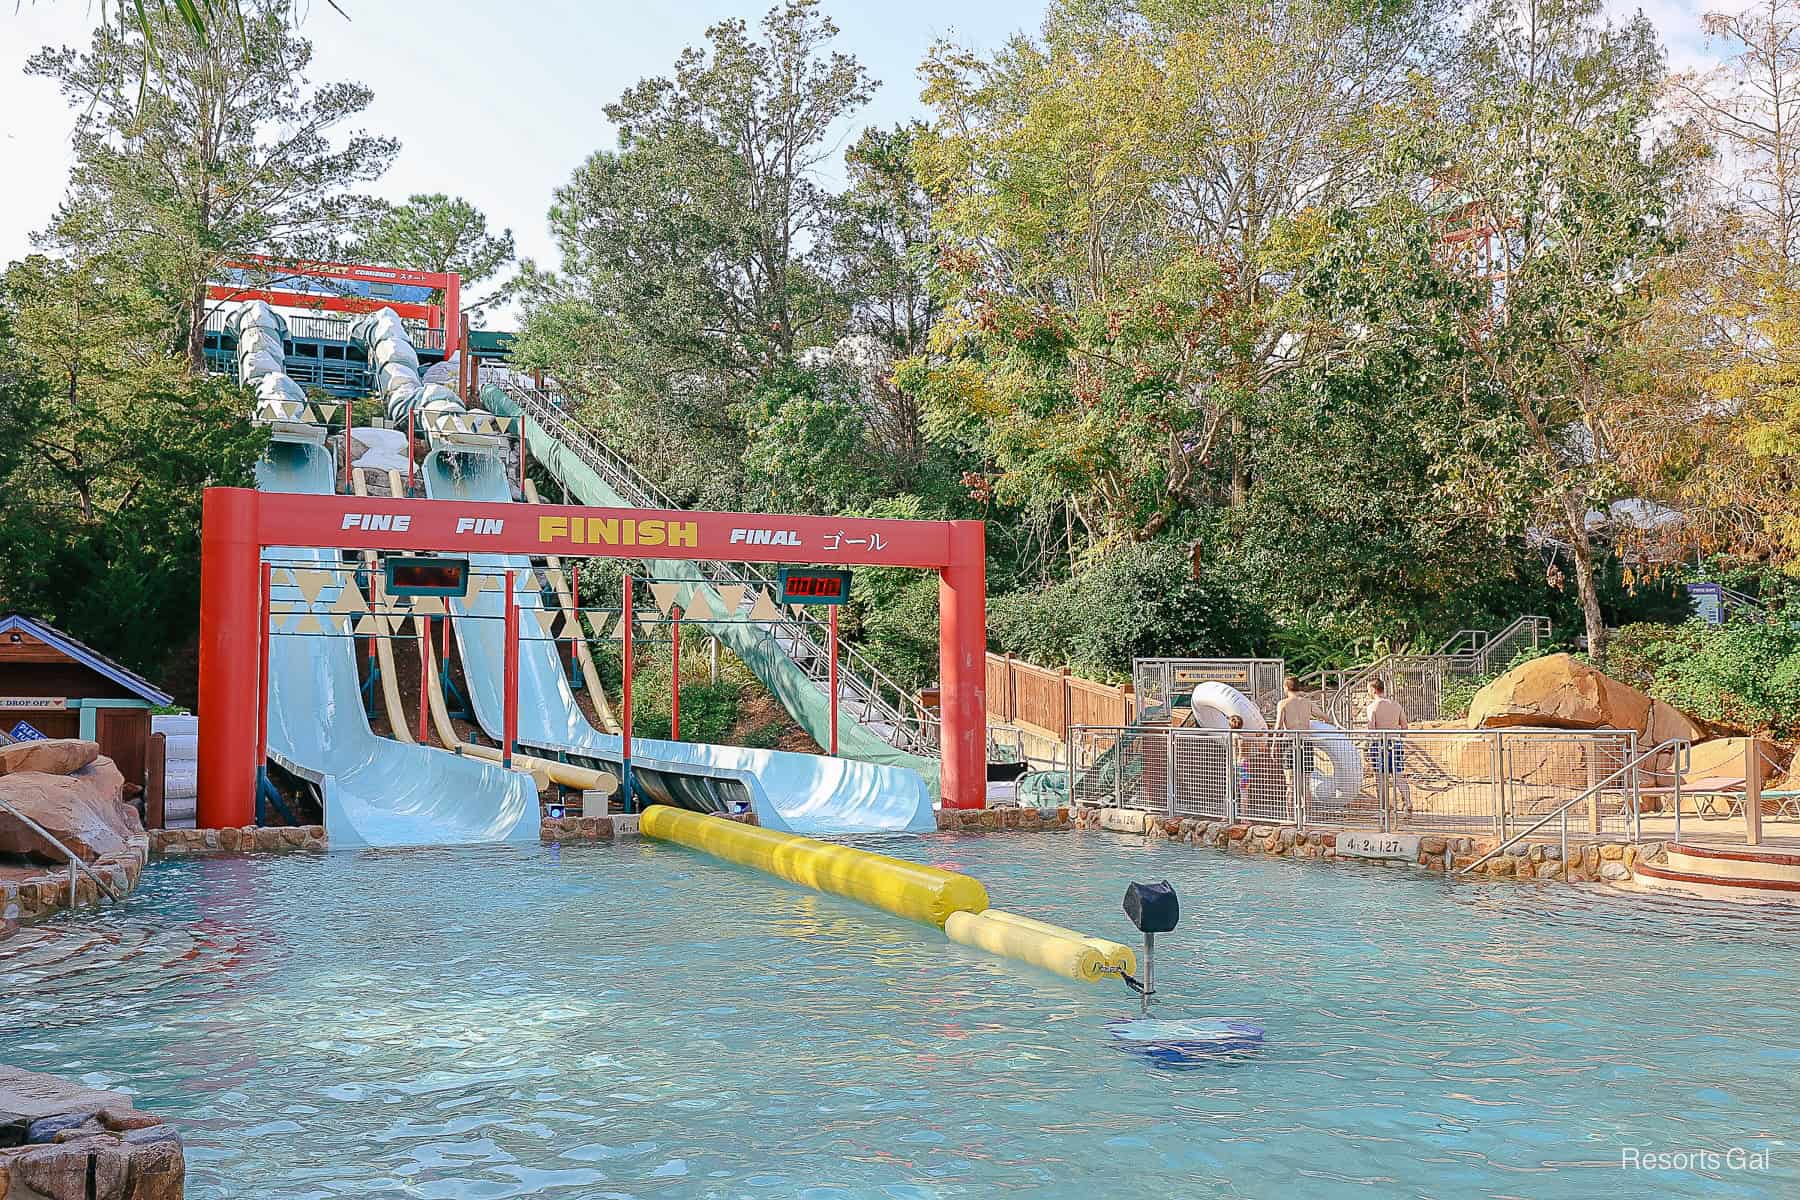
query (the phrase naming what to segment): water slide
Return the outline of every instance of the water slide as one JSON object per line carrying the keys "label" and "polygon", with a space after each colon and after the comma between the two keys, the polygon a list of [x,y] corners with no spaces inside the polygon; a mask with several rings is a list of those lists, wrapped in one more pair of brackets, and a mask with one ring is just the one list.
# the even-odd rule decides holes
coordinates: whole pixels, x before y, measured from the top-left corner
{"label": "water slide", "polygon": [[[920,773],[909,768],[835,757],[684,742],[633,739],[634,779],[654,799],[693,808],[721,810],[734,801],[749,803],[762,827],[802,834],[840,834],[891,831],[926,831],[936,828],[931,793]],[[573,756],[616,767],[622,756],[622,739],[595,729],[577,705],[555,643],[539,633],[538,615],[545,611],[530,561],[523,557],[474,554],[470,557],[477,577],[507,575],[520,609],[518,736],[521,744],[542,752]],[[493,738],[504,737],[504,592],[490,587],[450,605],[476,722]],[[497,503],[514,502],[506,462],[492,450],[441,444],[428,455],[421,472],[430,498]]]}
{"label": "water slide", "polygon": [[[537,840],[539,824],[537,789],[530,775],[443,751],[378,737],[369,728],[360,691],[354,639],[338,634],[293,632],[308,607],[299,580],[277,583],[270,596],[273,606],[300,610],[279,618],[270,642],[269,743],[271,759],[318,784],[324,800],[326,829],[332,846],[393,846]],[[278,434],[257,469],[257,487],[268,492],[331,494],[336,489],[333,462],[323,443]],[[311,601],[312,612],[323,614],[339,599],[343,566],[333,550],[277,546],[263,557],[288,568],[330,570],[331,578]]]}
{"label": "water slide", "polygon": [[[785,642],[781,632],[741,621],[700,622],[704,629],[735,653],[819,745],[828,741],[829,696],[822,666],[823,653],[808,658],[815,669],[811,672],[795,658],[807,635],[798,624],[788,630]],[[839,752],[843,757],[916,771],[934,792],[938,789],[941,764],[936,757],[907,747],[914,729],[896,727],[911,719],[894,710],[902,694],[897,687],[879,689],[847,666],[840,676]],[[582,503],[606,507],[644,507],[647,496],[628,493],[629,485],[596,470],[583,450],[558,436],[559,428],[573,434],[564,421],[551,428],[549,412],[541,409],[527,419],[526,438],[533,460],[546,467]],[[690,581],[678,596],[684,608],[691,607],[694,592],[704,592],[707,606],[716,612],[725,607],[701,563],[657,559],[647,565],[661,579]],[[510,417],[519,415],[532,395],[515,381],[506,386],[490,382],[482,387],[482,402],[490,412]],[[502,371],[493,377],[507,379]]]}

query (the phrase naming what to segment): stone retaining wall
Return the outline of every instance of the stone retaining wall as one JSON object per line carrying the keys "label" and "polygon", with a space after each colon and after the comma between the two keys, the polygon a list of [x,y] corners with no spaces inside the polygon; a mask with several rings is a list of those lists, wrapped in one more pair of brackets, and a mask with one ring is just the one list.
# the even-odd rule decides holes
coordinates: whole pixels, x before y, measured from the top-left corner
{"label": "stone retaining wall", "polygon": [[194,854],[224,852],[275,853],[301,851],[319,852],[328,849],[325,828],[321,825],[291,827],[259,827],[253,825],[215,829],[160,829],[150,831],[151,856],[156,858],[177,857]]}
{"label": "stone retaining wall", "polygon": [[944,832],[975,833],[1010,831],[1030,832],[1066,831],[1076,827],[1071,811],[1067,806],[1054,809],[1009,806],[983,809],[964,809],[942,808],[937,811],[937,829]]}
{"label": "stone retaining wall", "polygon": [[[1302,830],[1290,825],[1235,823],[1201,818],[1168,819],[1139,810],[1077,807],[1073,821],[1077,828],[1133,833],[1231,852],[1279,857],[1339,859],[1339,839],[1367,835],[1369,831]],[[1475,874],[1503,878],[1628,883],[1635,861],[1662,862],[1667,854],[1663,843],[1589,842],[1570,846],[1569,864],[1564,865],[1561,843],[1525,843],[1485,863]],[[1469,866],[1500,844],[1499,838],[1418,834],[1418,853],[1411,865],[1439,874]],[[1402,866],[1397,860],[1367,859],[1356,855],[1356,861]]]}
{"label": "stone retaining wall", "polygon": [[540,841],[547,843],[590,841],[612,841],[615,835],[614,823],[611,817],[589,817],[571,816],[560,818],[544,818],[540,824]]}
{"label": "stone retaining wall", "polygon": [[[26,874],[8,872],[0,880],[0,940],[16,932],[21,921],[38,919],[70,907],[69,867],[65,864],[60,866],[32,866]],[[116,895],[124,896],[135,887],[150,853],[150,841],[144,834],[129,837],[124,851],[102,857],[87,865],[90,870],[108,883]],[[93,878],[78,870],[74,898],[77,907],[95,904],[99,899],[99,887]]]}
{"label": "stone retaining wall", "polygon": [[184,1192],[185,1160],[182,1141],[177,1132],[152,1113],[137,1111],[124,1093],[87,1088],[58,1078],[0,1066],[0,1200],[180,1200]]}

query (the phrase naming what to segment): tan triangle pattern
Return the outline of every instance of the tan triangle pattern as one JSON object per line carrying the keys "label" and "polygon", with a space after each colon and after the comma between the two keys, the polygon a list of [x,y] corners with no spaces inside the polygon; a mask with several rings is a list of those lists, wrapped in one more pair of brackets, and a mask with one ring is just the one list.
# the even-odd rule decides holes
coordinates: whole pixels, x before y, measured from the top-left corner
{"label": "tan triangle pattern", "polygon": [[696,588],[690,598],[688,609],[684,611],[684,619],[699,620],[709,620],[718,618],[718,614],[714,608],[710,590],[703,588]]}
{"label": "tan triangle pattern", "polygon": [[295,574],[296,583],[306,604],[310,606],[316,601],[323,588],[334,582],[335,572],[324,570],[297,570]]}
{"label": "tan triangle pattern", "polygon": [[541,632],[545,638],[554,639],[557,635],[556,627],[558,623],[558,615],[555,611],[539,609],[532,611],[532,615]]}
{"label": "tan triangle pattern", "polygon": [[271,573],[271,587],[292,586],[294,582],[292,571],[284,567],[277,567]]}
{"label": "tan triangle pattern", "polygon": [[337,598],[329,608],[330,613],[345,614],[366,612],[370,606],[364,601],[360,588],[348,583],[340,590]]}
{"label": "tan triangle pattern", "polygon": [[682,587],[681,583],[658,583],[652,582],[650,588],[657,610],[665,616],[669,614],[672,606],[676,601]]}
{"label": "tan triangle pattern", "polygon": [[625,636],[626,624],[623,614],[620,614],[609,636],[609,640],[622,642]]}
{"label": "tan triangle pattern", "polygon": [[305,634],[309,633],[318,634],[324,632],[318,617],[308,612],[295,624],[293,632],[297,634]]}
{"label": "tan triangle pattern", "polygon": [[443,616],[447,614],[447,608],[443,597],[431,595],[420,595],[412,598],[412,612],[418,616]]}
{"label": "tan triangle pattern", "polygon": [[385,633],[385,619],[372,614],[365,614],[356,623],[354,630],[355,636],[377,636]]}
{"label": "tan triangle pattern", "polygon": [[781,621],[783,617],[779,609],[773,602],[768,592],[763,589],[757,589],[755,601],[747,619],[752,622]]}
{"label": "tan triangle pattern", "polygon": [[735,618],[741,608],[746,589],[743,585],[725,585],[718,588],[719,603],[716,611],[721,618]]}

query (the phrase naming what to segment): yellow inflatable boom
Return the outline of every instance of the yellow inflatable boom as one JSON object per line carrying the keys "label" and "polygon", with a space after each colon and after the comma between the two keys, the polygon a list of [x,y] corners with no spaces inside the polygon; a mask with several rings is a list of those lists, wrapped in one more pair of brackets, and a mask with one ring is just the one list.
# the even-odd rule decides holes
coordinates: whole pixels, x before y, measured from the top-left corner
{"label": "yellow inflatable boom", "polygon": [[1133,949],[1123,944],[1091,936],[1025,916],[990,908],[984,915],[992,920],[1039,932],[1045,935],[1060,937],[1082,943],[1096,951],[1104,963],[1123,973],[1136,977],[1136,961]]}
{"label": "yellow inflatable boom", "polygon": [[639,829],[644,836],[673,842],[770,873],[816,890],[853,899],[911,919],[942,926],[956,912],[980,912],[989,906],[984,885],[971,877],[846,846],[765,829],[658,804],[643,812]]}
{"label": "yellow inflatable boom", "polygon": [[1092,982],[1107,976],[1109,963],[1094,947],[1072,936],[1064,936],[996,919],[987,913],[979,914],[961,912],[951,914],[944,927],[946,935],[953,941],[998,955],[1026,962],[1075,980]]}

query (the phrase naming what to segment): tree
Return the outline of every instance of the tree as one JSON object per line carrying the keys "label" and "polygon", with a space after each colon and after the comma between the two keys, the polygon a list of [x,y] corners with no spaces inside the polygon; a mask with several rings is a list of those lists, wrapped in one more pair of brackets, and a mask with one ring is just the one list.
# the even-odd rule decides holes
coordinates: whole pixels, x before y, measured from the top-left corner
{"label": "tree", "polygon": [[1311,331],[1287,319],[1292,254],[1317,212],[1361,198],[1371,180],[1372,148],[1385,140],[1385,122],[1437,56],[1444,29],[1435,3],[1348,6],[1325,0],[1199,5],[1094,1],[1053,5],[1041,42],[1019,39],[988,60],[941,46],[928,61],[926,97],[937,117],[913,156],[937,211],[944,311],[931,340],[938,359],[909,362],[900,378],[924,397],[933,435],[975,446],[994,466],[988,486],[998,501],[1080,523],[1087,542],[1154,537],[1193,508],[1247,501],[1255,423],[1281,378],[1309,356]]}
{"label": "tree", "polygon": [[223,263],[255,252],[301,256],[322,247],[367,206],[347,189],[380,176],[398,149],[395,140],[353,132],[340,147],[331,139],[335,129],[366,109],[373,93],[361,84],[306,85],[312,46],[292,31],[289,0],[243,0],[238,20],[210,23],[202,37],[180,13],[156,6],[145,13],[155,35],[153,49],[142,32],[104,25],[95,30],[88,51],[45,49],[31,59],[27,71],[57,80],[78,117],[72,143],[76,162],[67,196],[41,246],[111,259],[114,269],[136,273],[153,299],[169,308],[191,374],[203,374],[207,287]]}
{"label": "tree", "polygon": [[248,422],[249,405],[241,390],[218,377],[190,378],[182,359],[169,354],[167,308],[130,278],[84,262],[34,256],[11,267],[0,282],[0,490],[0,606],[42,615],[135,668],[158,675],[193,637],[198,610],[201,497],[206,485],[245,486],[268,435]]}
{"label": "tree", "polygon": [[[439,273],[459,273],[466,290],[490,278],[514,258],[515,248],[510,228],[491,235],[485,214],[466,200],[441,194],[415,194],[400,206],[380,205],[364,218],[349,251],[353,259]],[[487,301],[464,301],[464,308],[478,307]],[[442,292],[433,292],[431,303],[443,303]]]}
{"label": "tree", "polygon": [[1693,162],[1691,145],[1679,138],[1656,144],[1648,132],[1664,62],[1653,31],[1641,14],[1621,27],[1605,21],[1600,0],[1495,0],[1470,28],[1465,89],[1445,112],[1461,118],[1424,123],[1422,173],[1437,182],[1445,251],[1452,269],[1487,282],[1484,304],[1461,306],[1459,317],[1472,371],[1462,394],[1504,396],[1528,473],[1515,475],[1536,536],[1565,550],[1571,561],[1592,658],[1604,666],[1607,634],[1596,567],[1595,515],[1621,494],[1611,420],[1629,404],[1630,389],[1621,385],[1624,351],[1647,314],[1653,281],[1678,244],[1671,222],[1679,177]]}
{"label": "tree", "polygon": [[[725,20],[707,30],[707,47],[683,50],[671,78],[645,78],[605,110],[619,132],[619,150],[595,152],[557,193],[549,218],[561,252],[561,270],[553,275],[528,267],[521,283],[526,317],[516,353],[619,412],[597,414],[603,426],[619,429],[650,419],[665,450],[693,448],[708,465],[694,473],[718,478],[718,449],[741,437],[739,405],[760,378],[785,368],[799,350],[831,339],[837,307],[820,249],[832,206],[813,173],[831,152],[830,131],[867,99],[873,83],[854,58],[828,49],[838,30],[811,0],[789,0],[766,15],[756,36],[742,20]],[[655,415],[634,413],[652,404]]]}

